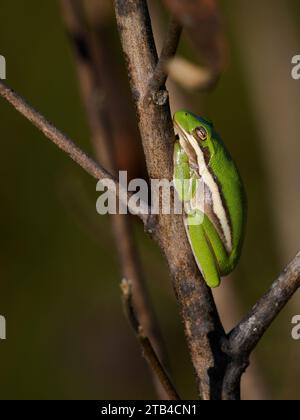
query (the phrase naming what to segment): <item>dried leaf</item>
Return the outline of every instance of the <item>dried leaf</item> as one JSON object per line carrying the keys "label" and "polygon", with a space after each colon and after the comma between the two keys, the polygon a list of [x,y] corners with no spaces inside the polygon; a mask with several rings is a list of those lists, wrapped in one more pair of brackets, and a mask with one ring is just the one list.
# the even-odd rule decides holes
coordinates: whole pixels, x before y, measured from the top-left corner
{"label": "dried leaf", "polygon": [[201,67],[189,61],[182,57],[177,56],[168,62],[166,66],[170,78],[186,89],[193,90],[200,88],[207,87],[211,82],[211,72],[207,68]]}

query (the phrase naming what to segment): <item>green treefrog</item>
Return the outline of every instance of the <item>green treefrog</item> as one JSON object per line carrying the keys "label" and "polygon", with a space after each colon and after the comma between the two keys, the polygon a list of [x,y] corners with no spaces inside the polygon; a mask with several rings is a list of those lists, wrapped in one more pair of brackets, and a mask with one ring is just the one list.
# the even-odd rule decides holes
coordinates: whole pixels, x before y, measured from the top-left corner
{"label": "green treefrog", "polygon": [[186,111],[177,111],[174,116],[174,126],[176,138],[174,148],[174,183],[180,201],[184,203],[184,220],[187,234],[195,259],[204,279],[209,287],[214,288],[220,286],[220,278],[232,272],[239,259],[244,236],[246,217],[246,200],[243,184],[236,165],[232,159],[223,142],[211,122]]}

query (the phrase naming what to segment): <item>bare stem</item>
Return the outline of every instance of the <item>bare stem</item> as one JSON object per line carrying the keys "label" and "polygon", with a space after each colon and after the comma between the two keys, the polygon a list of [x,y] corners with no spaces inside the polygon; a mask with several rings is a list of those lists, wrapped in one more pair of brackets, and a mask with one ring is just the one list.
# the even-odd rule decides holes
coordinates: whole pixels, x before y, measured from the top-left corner
{"label": "bare stem", "polygon": [[230,361],[226,370],[223,387],[223,394],[222,396],[224,400],[234,400],[239,398],[240,394],[240,383],[241,377],[247,367],[248,367],[250,354],[255,348],[262,337],[271,324],[291,298],[300,286],[300,251],[293,261],[287,267],[273,284],[269,290],[256,304],[249,313],[233,330],[229,335],[226,352],[228,354]]}
{"label": "bare stem", "polygon": [[300,286],[300,252],[281,274],[268,291],[257,303],[243,321],[234,328],[229,337],[231,350],[237,354],[250,354],[251,352],[256,346],[270,325],[298,289]]}
{"label": "bare stem", "polygon": [[168,75],[167,70],[167,65],[170,59],[174,57],[176,53],[180,39],[182,31],[182,27],[175,18],[172,17],[170,21],[162,51],[157,64],[153,75],[149,83],[149,89],[150,95],[155,95],[159,90],[163,89],[167,80]]}
{"label": "bare stem", "polygon": [[181,400],[176,390],[163,366],[160,361],[148,337],[145,335],[143,327],[140,323],[137,317],[135,309],[133,305],[132,288],[131,282],[125,279],[121,283],[122,296],[124,305],[125,312],[128,320],[134,331],[143,351],[143,355],[147,362],[151,370],[165,391],[167,395],[170,400]]}

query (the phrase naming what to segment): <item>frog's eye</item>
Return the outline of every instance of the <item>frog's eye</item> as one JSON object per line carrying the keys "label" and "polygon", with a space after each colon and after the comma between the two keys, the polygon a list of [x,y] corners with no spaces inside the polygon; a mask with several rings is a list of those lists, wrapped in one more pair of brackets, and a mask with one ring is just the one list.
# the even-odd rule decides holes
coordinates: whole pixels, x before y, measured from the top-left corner
{"label": "frog's eye", "polygon": [[203,127],[198,127],[195,129],[195,133],[198,139],[202,140],[200,141],[205,141],[207,139],[208,135],[207,130]]}

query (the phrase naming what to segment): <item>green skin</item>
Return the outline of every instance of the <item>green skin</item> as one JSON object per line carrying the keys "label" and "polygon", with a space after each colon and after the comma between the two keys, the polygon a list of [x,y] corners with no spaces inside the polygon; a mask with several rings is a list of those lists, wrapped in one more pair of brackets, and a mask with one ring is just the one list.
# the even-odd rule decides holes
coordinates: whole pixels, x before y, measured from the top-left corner
{"label": "green skin", "polygon": [[[193,136],[199,147],[199,151],[205,158],[205,164],[204,169],[208,169],[215,183],[210,184],[215,187],[208,191],[217,191],[221,200],[211,198],[210,209],[214,202],[218,203],[218,212],[214,211],[214,216],[222,214],[227,216],[222,218],[211,217],[211,212],[206,212],[197,208],[185,214],[186,229],[193,253],[204,278],[209,287],[214,288],[219,286],[221,277],[229,274],[237,265],[240,256],[244,236],[246,217],[246,202],[244,188],[237,168],[219,136],[210,122],[187,111],[179,111],[174,116],[174,126],[177,134],[174,149],[174,173],[175,187],[181,201],[188,202],[195,196],[197,188],[196,180],[202,178],[197,165],[198,161],[192,158],[186,147],[182,147],[182,141],[188,146],[191,142],[188,136]],[[231,245],[226,247],[225,233],[220,227],[220,220],[224,220],[230,232]],[[199,137],[199,127],[205,134],[204,139]],[[195,217],[199,219],[198,223],[189,224],[192,217],[195,222]],[[216,226],[216,220],[219,227]]]}

